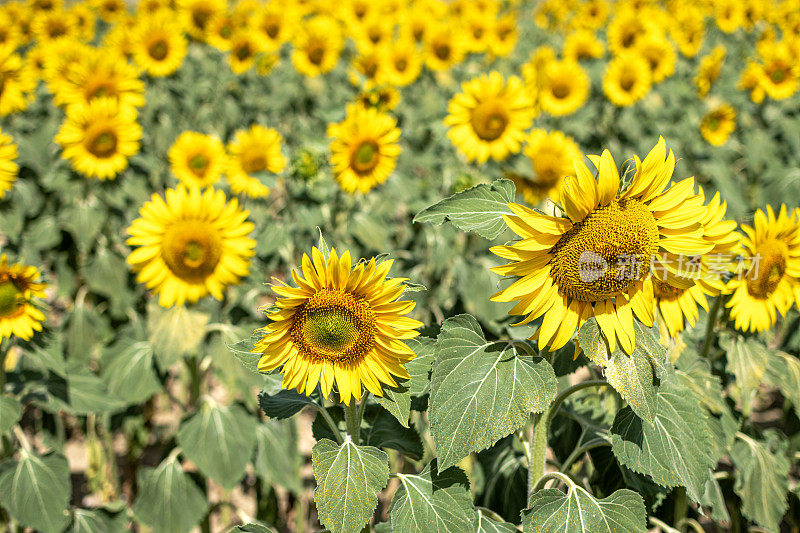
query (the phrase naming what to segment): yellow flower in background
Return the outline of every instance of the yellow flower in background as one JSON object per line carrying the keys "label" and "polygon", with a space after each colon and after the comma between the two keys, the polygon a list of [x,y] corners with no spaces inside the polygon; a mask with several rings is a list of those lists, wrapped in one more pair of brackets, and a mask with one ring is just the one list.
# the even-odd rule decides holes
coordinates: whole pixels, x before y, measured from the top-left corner
{"label": "yellow flower in background", "polygon": [[600,58],[604,55],[604,43],[595,35],[594,31],[586,29],[580,29],[569,34],[566,38],[563,50],[563,56],[564,60],[573,61],[579,61]]}
{"label": "yellow flower in background", "polygon": [[573,24],[579,28],[583,28],[591,30],[599,29],[603,27],[611,11],[608,0],[587,0],[582,2],[577,7],[577,11],[572,21]]}
{"label": "yellow flower in background", "polygon": [[145,103],[145,84],[139,77],[137,70],[127,62],[121,61],[116,57],[97,51],[93,51],[71,63],[67,69],[62,83],[58,84],[54,96],[54,102],[59,105],[67,106],[77,103],[86,104],[97,98],[105,97],[114,99],[123,106],[142,107]]}
{"label": "yellow flower in background", "polygon": [[684,9],[676,14],[669,28],[671,36],[677,45],[682,55],[686,57],[693,57],[698,54],[703,44],[705,36],[705,20],[702,12],[690,5],[684,5]]}
{"label": "yellow flower in background", "polygon": [[77,27],[74,23],[73,18],[68,11],[63,11],[59,9],[42,14],[33,19],[31,30],[35,39],[40,43],[45,43],[61,39],[66,39],[71,40],[79,37],[79,32]]}
{"label": "yellow flower in background", "polygon": [[408,39],[420,46],[423,46],[433,25],[433,20],[436,20],[439,14],[435,12],[443,6],[439,3],[425,2],[414,3],[399,16],[399,27],[401,35],[401,39]]}
{"label": "yellow flower in background", "polygon": [[[107,31],[102,39],[102,50],[112,54],[126,61],[134,61],[134,49],[136,37],[136,28],[135,19],[131,18],[124,21],[119,22]],[[139,18],[146,19],[160,16],[159,14],[155,14]]]}
{"label": "yellow flower in background", "polygon": [[742,71],[737,84],[737,89],[741,90],[750,91],[750,98],[754,103],[759,104],[763,101],[766,94],[762,84],[762,80],[764,76],[763,66],[754,61],[750,60]]}
{"label": "yellow flower in background", "polygon": [[717,80],[719,76],[726,57],[726,50],[724,46],[718,45],[706,56],[701,59],[694,82],[698,90],[698,95],[702,97],[707,95],[710,90],[711,85]]}
{"label": "yellow flower in background", "polygon": [[178,12],[181,19],[181,25],[191,37],[199,41],[206,40],[209,24],[216,15],[225,13],[226,7],[226,0],[178,0]]}
{"label": "yellow flower in background", "polygon": [[127,262],[137,274],[137,281],[159,296],[159,304],[164,307],[180,306],[187,302],[193,303],[209,294],[221,301],[225,287],[238,283],[249,273],[250,259],[254,254],[255,241],[248,236],[255,226],[247,220],[248,211],[241,209],[236,198],[226,201],[224,192],[210,188],[202,191],[198,188],[188,189],[181,184],[175,189],[167,189],[164,198],[155,193],[140,209],[140,217],[135,219],[127,231],[130,236],[126,242],[135,249],[127,256]]}
{"label": "yellow flower in background", "polygon": [[387,83],[399,87],[407,86],[417,80],[421,72],[423,63],[423,57],[417,48],[416,44],[411,39],[405,38],[393,42],[382,48],[382,66],[386,79]]}
{"label": "yellow flower in background", "polygon": [[627,8],[618,11],[608,25],[606,32],[609,51],[616,55],[635,50],[638,40],[649,33],[658,31],[653,22],[647,20],[639,14],[638,10]]}
{"label": "yellow flower in background", "polygon": [[518,24],[517,18],[513,14],[509,14],[496,20],[492,26],[491,38],[489,41],[489,50],[494,56],[504,57],[512,53],[516,45],[518,38],[517,24]]}
{"label": "yellow flower in background", "polygon": [[207,25],[206,32],[206,42],[210,45],[221,51],[230,51],[234,34],[240,29],[233,19],[232,14],[225,12],[214,14]]}
{"label": "yellow flower in background", "polygon": [[525,129],[530,127],[534,114],[533,104],[520,79],[514,76],[505,81],[497,70],[462,83],[462,92],[453,96],[448,105],[448,115],[445,119],[445,124],[450,126],[447,135],[460,152],[469,160],[483,164],[490,158],[496,161],[502,161],[511,154],[519,152]]}
{"label": "yellow flower in background", "polygon": [[631,106],[644,97],[650,90],[652,81],[651,76],[650,63],[638,53],[630,52],[619,55],[611,60],[608,64],[603,79],[603,90],[608,99],[615,105],[620,107]]}
{"label": "yellow flower in background", "polygon": [[38,81],[44,77],[46,61],[47,61],[47,50],[45,46],[31,46],[28,50],[23,59],[26,67],[28,68],[33,78]]}
{"label": "yellow flower in background", "polygon": [[127,8],[125,0],[90,0],[90,1],[98,15],[107,23],[113,23],[118,21],[127,16]]}
{"label": "yellow flower in background", "polygon": [[484,14],[475,12],[469,13],[464,21],[464,33],[466,46],[469,51],[475,53],[485,52],[488,48],[490,39],[492,39],[493,21],[487,18]]}
{"label": "yellow flower in background", "polygon": [[0,55],[3,55],[15,52],[19,46],[23,44],[23,37],[17,26],[14,22],[10,15],[4,12],[0,11]]}
{"label": "yellow flower in background", "polygon": [[732,33],[741,27],[744,23],[744,3],[740,0],[715,0],[714,5],[714,15],[716,23],[720,30],[726,33]]}
{"label": "yellow flower in background", "polygon": [[666,37],[665,35],[658,33],[650,33],[637,40],[636,51],[648,61],[650,67],[652,83],[656,83],[660,82],[674,74],[677,58],[677,54],[674,47]]}
{"label": "yellow flower in background", "polygon": [[218,138],[192,131],[183,131],[169,149],[168,154],[171,172],[185,185],[190,188],[199,188],[211,186],[218,181],[225,170],[226,162],[226,156],[224,146]]}
{"label": "yellow flower in background", "polygon": [[572,138],[559,131],[548,132],[542,129],[533,129],[525,140],[526,145],[522,151],[530,160],[533,171],[533,178],[514,176],[518,191],[522,193],[529,204],[535,205],[547,198],[558,200],[559,187],[563,178],[575,175],[573,163],[574,159],[581,157],[580,149]]}
{"label": "yellow flower in background", "polygon": [[187,42],[180,24],[175,21],[173,17],[167,14],[161,13],[141,20],[133,32],[131,46],[134,60],[142,70],[146,71],[150,76],[157,77],[168,76],[180,68],[187,53]]}
{"label": "yellow flower in background", "polygon": [[554,31],[562,27],[569,13],[569,9],[563,1],[555,0],[544,0],[536,4],[534,12],[534,21],[537,26],[546,30]]}
{"label": "yellow flower in background", "polygon": [[776,101],[788,98],[797,92],[800,85],[800,65],[797,61],[797,53],[800,46],[793,50],[787,42],[779,42],[762,47],[759,51],[759,56],[763,62],[763,69],[760,84],[768,96]]}
{"label": "yellow flower in background", "polygon": [[266,51],[275,51],[280,49],[282,45],[291,39],[298,23],[297,14],[291,5],[279,6],[277,4],[269,3],[259,8],[254,16],[254,20],[252,24],[252,28],[259,33],[262,45]]}
{"label": "yellow flower in background", "polygon": [[85,42],[89,42],[94,39],[96,28],[96,15],[86,3],[74,3],[69,9],[69,13],[72,23],[75,27],[77,36]]}
{"label": "yellow flower in background", "polygon": [[8,52],[4,53],[0,52],[0,87],[0,117],[19,111],[25,110],[29,105],[32,93],[36,85],[36,79],[33,73],[18,54]]}
{"label": "yellow flower in background", "polygon": [[541,324],[532,338],[538,339],[539,346],[553,351],[565,345],[588,317],[594,316],[612,351],[618,345],[627,353],[632,353],[635,343],[633,317],[650,326],[654,318],[653,283],[649,268],[651,257],[663,258],[665,282],[681,288],[687,284],[670,269],[678,254],[697,255],[709,252],[714,244],[703,238],[701,223],[706,213],[702,198],[693,192],[693,177],[674,183],[665,190],[674,170],[675,159],[662,138],[643,162],[634,156],[636,171],[627,189],[620,192],[621,180],[613,157],[606,149],[600,157],[590,157],[599,171],[596,179],[581,160],[575,162],[576,177],[567,178],[561,189],[561,202],[567,217],[553,217],[517,204],[508,204],[515,215],[504,217],[508,226],[523,239],[513,244],[493,247],[491,252],[512,262],[492,269],[499,275],[518,277],[514,283],[493,296],[491,300],[504,302],[519,301],[508,313],[525,317],[520,324],[526,324],[542,316]]}
{"label": "yellow flower in background", "polygon": [[56,41],[45,43],[40,46],[44,49],[44,68],[43,77],[51,93],[56,94],[62,91],[64,87],[72,85],[67,77],[73,65],[84,60],[95,52],[91,46],[76,40],[61,39]]}
{"label": "yellow flower in background", "polygon": [[446,24],[430,26],[426,31],[425,52],[425,59],[427,67],[434,71],[443,71],[448,70],[463,60],[467,51],[466,44],[463,35],[457,28],[451,27]]}
{"label": "yellow flower in background", "polygon": [[[653,280],[654,296],[661,320],[666,327],[666,331],[662,328],[662,339],[673,338],[684,329],[686,324],[693,328],[699,316],[698,305],[708,312],[709,308],[706,296],[718,296],[725,287],[725,275],[733,271],[735,267],[734,260],[740,252],[740,234],[735,231],[737,226],[736,222],[725,218],[727,206],[717,191],[706,207],[706,215],[701,221],[704,238],[714,244],[713,249],[706,254],[693,259],[697,259],[692,278],[684,278],[689,287],[676,287],[661,280],[657,275]],[[700,187],[699,196],[704,197],[704,190]]]}
{"label": "yellow flower in background", "polygon": [[282,137],[276,130],[258,125],[254,125],[248,130],[240,130],[235,133],[233,141],[228,144],[229,157],[226,175],[231,187],[231,191],[236,194],[243,193],[252,198],[267,197],[270,191],[269,187],[261,182],[257,175],[266,172],[277,174],[281,173],[287,164],[281,152]]}
{"label": "yellow flower in background", "polygon": [[348,104],[344,121],[328,125],[327,135],[331,138],[331,161],[336,179],[342,189],[351,194],[358,192],[365,193],[386,180],[395,168],[397,158],[401,151],[398,142],[400,135],[396,119],[373,108],[366,108],[357,104]]}
{"label": "yellow flower in background", "polygon": [[341,29],[337,21],[329,17],[320,15],[308,20],[299,30],[293,41],[292,62],[299,73],[312,77],[327,73],[335,67],[338,62],[344,43]]}
{"label": "yellow flower in background", "polygon": [[708,112],[703,118],[700,125],[700,131],[704,139],[714,146],[720,146],[726,143],[736,126],[736,112],[734,108],[728,104],[723,104]]}
{"label": "yellow flower in background", "polygon": [[142,17],[148,17],[164,11],[168,11],[172,9],[172,4],[171,0],[139,0],[136,5],[137,16]]}
{"label": "yellow flower in background", "polygon": [[742,238],[745,260],[734,277],[729,281],[727,289],[732,293],[726,305],[736,328],[742,331],[759,332],[769,329],[777,321],[777,313],[784,315],[796,300],[800,306],[800,234],[800,209],[788,214],[786,206],[782,205],[777,216],[770,205],[765,212],[757,209],[752,226],[742,224],[741,228],[745,234]]}
{"label": "yellow flower in background", "polygon": [[16,145],[12,137],[4,133],[0,129],[0,200],[4,197],[7,191],[11,189],[18,175],[19,168],[15,160],[18,154]]}
{"label": "yellow flower in background", "polygon": [[377,262],[375,258],[352,265],[350,253],[346,251],[339,257],[334,249],[326,259],[317,248],[313,248],[311,259],[304,253],[301,272],[291,271],[296,288],[276,280],[271,289],[278,295],[274,310],[265,312],[270,323],[261,330],[263,335],[252,351],[262,354],[258,364],[259,371],[267,372],[280,368],[283,375],[282,387],[310,395],[319,384],[323,397],[329,398],[335,382],[339,399],[347,405],[362,398],[362,386],[376,396],[383,396],[385,387],[397,387],[396,378],[409,379],[409,374],[403,365],[416,356],[404,341],[417,336],[422,323],[405,316],[413,310],[415,302],[398,300],[404,292],[404,278],[386,278],[394,260]]}
{"label": "yellow flower in background", "polygon": [[352,60],[349,75],[350,82],[356,86],[362,86],[369,88],[382,84],[385,79],[383,63],[380,50],[376,47],[368,51],[362,52],[356,55]]}
{"label": "yellow flower in background", "polygon": [[137,113],[134,107],[119,104],[116,100],[107,97],[95,98],[89,103],[74,103],[69,107],[65,120],[54,140],[64,149],[60,157],[70,161],[72,168],[87,177],[104,180],[113,179],[128,166],[128,158],[139,152],[142,130],[137,121]]}
{"label": "yellow flower in background", "polygon": [[41,275],[37,267],[20,264],[9,265],[7,255],[3,253],[0,257],[0,340],[15,336],[28,341],[33,335],[34,331],[41,331],[45,316],[34,304],[34,298],[44,298],[46,283],[37,282]]}
{"label": "yellow flower in background", "polygon": [[262,50],[260,37],[257,32],[246,28],[237,31],[231,39],[231,46],[228,58],[232,72],[236,74],[241,74],[251,69],[256,63],[258,57]]}
{"label": "yellow flower in background", "polygon": [[371,16],[349,28],[348,31],[356,44],[356,48],[363,53],[371,52],[374,48],[388,44],[393,39],[394,26],[391,20],[384,16],[380,15]]}
{"label": "yellow flower in background", "polygon": [[[551,63],[557,61],[555,50],[546,44],[537,48],[531,55],[529,60],[521,66],[521,70],[526,87],[529,92],[534,98],[538,99],[538,95],[539,87],[543,81],[545,68]],[[538,100],[535,104],[538,112]]]}
{"label": "yellow flower in background", "polygon": [[569,61],[551,61],[544,66],[538,78],[538,104],[541,110],[555,116],[563,116],[573,113],[583,106],[588,98],[590,89],[590,80],[583,68],[577,62]]}
{"label": "yellow flower in background", "polygon": [[365,107],[371,107],[381,111],[391,111],[397,106],[400,100],[400,94],[398,90],[390,86],[384,86],[382,87],[375,87],[359,94],[356,101]]}

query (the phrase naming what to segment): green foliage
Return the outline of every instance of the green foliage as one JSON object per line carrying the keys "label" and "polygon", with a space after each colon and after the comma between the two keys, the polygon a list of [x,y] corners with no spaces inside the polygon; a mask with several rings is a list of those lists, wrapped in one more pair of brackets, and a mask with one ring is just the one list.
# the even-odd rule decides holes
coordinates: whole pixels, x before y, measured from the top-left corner
{"label": "green foliage", "polygon": [[487,341],[477,321],[469,315],[460,315],[445,321],[436,343],[430,404],[431,430],[442,468],[451,467],[468,454],[491,446],[494,442],[520,428],[533,412],[542,412],[556,394],[556,375],[547,360],[517,353],[512,343]]}
{"label": "green foliage", "polygon": [[315,500],[321,523],[333,533],[359,533],[371,516],[377,504],[377,494],[386,486],[389,476],[388,456],[383,452],[371,446],[358,446],[347,438],[341,446],[326,438],[317,442],[312,451],[312,459],[317,486],[315,492]]}
{"label": "green foliage", "polygon": [[22,415],[22,407],[19,401],[10,396],[0,396],[0,434],[6,434],[20,419]]}
{"label": "green foliage", "polygon": [[54,452],[41,456],[26,449],[20,451],[18,460],[7,459],[0,464],[0,500],[13,518],[23,525],[48,533],[59,533],[68,521],[67,507],[71,493],[71,486],[68,462],[64,456]]}

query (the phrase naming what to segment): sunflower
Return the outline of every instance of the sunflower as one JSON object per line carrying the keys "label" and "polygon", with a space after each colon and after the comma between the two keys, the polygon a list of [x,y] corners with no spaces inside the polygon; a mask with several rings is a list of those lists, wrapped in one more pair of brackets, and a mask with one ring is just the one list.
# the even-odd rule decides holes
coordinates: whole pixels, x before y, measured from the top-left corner
{"label": "sunflower", "polygon": [[383,72],[383,64],[381,51],[377,48],[373,48],[369,50],[358,54],[352,59],[349,75],[350,82],[356,86],[363,86],[367,88],[371,88],[384,82],[385,76]]}
{"label": "sunflower", "polygon": [[698,95],[702,97],[707,95],[712,84],[716,81],[719,76],[726,57],[726,50],[724,46],[718,45],[706,56],[701,59],[697,74],[694,80],[695,85],[698,90]]}
{"label": "sunflower", "polygon": [[231,39],[231,46],[228,58],[232,72],[236,74],[241,74],[252,68],[256,61],[262,51],[261,43],[261,39],[258,33],[251,29],[247,28],[237,30]]}
{"label": "sunflower", "polygon": [[178,9],[182,24],[191,37],[199,41],[206,40],[209,24],[216,15],[225,13],[226,9],[226,0],[179,0],[178,5]]}
{"label": "sunflower", "polygon": [[236,132],[233,141],[228,144],[228,151],[229,155],[226,175],[233,193],[243,193],[252,198],[266,197],[271,190],[260,181],[257,175],[264,172],[278,174],[282,172],[287,164],[281,152],[282,137],[276,130],[258,125],[254,125],[248,130],[241,130]]}
{"label": "sunflower", "polygon": [[764,77],[763,66],[754,61],[750,60],[742,71],[739,79],[737,83],[737,90],[750,90],[750,98],[754,103],[759,104],[763,101],[766,94],[761,81]]}
{"label": "sunflower", "polygon": [[142,130],[137,121],[137,113],[134,107],[119,104],[116,100],[106,97],[100,97],[88,103],[75,103],[69,107],[66,118],[55,138],[63,150],[61,157],[70,161],[73,169],[88,177],[104,180],[113,179],[128,166],[128,158],[139,152]]}
{"label": "sunflower", "polygon": [[555,116],[564,116],[575,112],[586,102],[590,89],[590,79],[582,67],[575,61],[566,61],[551,61],[544,67],[538,80],[538,104],[543,111]]}
{"label": "sunflower", "polygon": [[3,253],[0,257],[0,340],[16,336],[24,340],[28,340],[33,336],[33,332],[42,330],[41,324],[45,319],[44,314],[35,306],[33,298],[44,298],[46,283],[36,282],[41,275],[37,267],[19,264],[9,265],[7,256]]}
{"label": "sunflower", "polygon": [[102,19],[109,24],[114,23],[126,17],[127,15],[127,8],[125,0],[91,0],[91,3],[100,17]]}
{"label": "sunflower", "polygon": [[360,52],[365,53],[370,51],[377,47],[380,47],[390,43],[393,37],[394,25],[392,21],[383,15],[367,17],[364,21],[353,26],[350,30],[351,37],[355,40],[356,47]]}
{"label": "sunflower", "polygon": [[443,24],[429,27],[426,33],[425,52],[425,58],[427,67],[434,71],[446,71],[462,61],[467,51],[466,42],[463,33],[447,24]]}
{"label": "sunflower", "polygon": [[353,194],[357,191],[364,193],[385,181],[395,168],[397,158],[401,150],[397,142],[400,136],[400,131],[396,126],[397,120],[373,108],[366,108],[358,104],[348,104],[344,121],[329,125],[327,134],[331,139],[331,161],[336,179],[342,189],[349,193]]}
{"label": "sunflower", "polygon": [[[112,54],[125,61],[134,61],[134,48],[138,27],[135,23],[132,17],[130,20],[117,23],[104,34],[102,41],[102,50]],[[152,14],[154,15],[140,16],[138,20],[143,20],[162,15],[158,14]],[[134,63],[137,68],[140,67]]]}
{"label": "sunflower", "polygon": [[156,77],[168,76],[180,68],[187,53],[187,42],[180,25],[170,16],[166,14],[158,14],[141,20],[134,31],[131,44],[134,60],[139,66],[151,76]]}
{"label": "sunflower", "polygon": [[636,47],[637,41],[649,33],[658,31],[653,24],[640,15],[638,11],[633,9],[628,8],[619,11],[610,22],[607,28],[607,38],[609,50],[614,54],[619,54],[634,50]]}
{"label": "sunflower", "polygon": [[445,119],[445,124],[449,126],[448,137],[458,149],[469,160],[484,164],[490,157],[498,162],[506,159],[508,155],[519,151],[524,132],[530,126],[534,116],[533,102],[525,90],[521,80],[513,75],[506,82],[498,71],[493,71],[461,84],[462,92],[454,96],[448,104],[448,115]]}
{"label": "sunflower", "polygon": [[598,38],[592,30],[582,29],[570,33],[566,38],[563,49],[563,59],[571,61],[579,61],[600,58],[604,55],[604,48],[603,41]]}
{"label": "sunflower", "polygon": [[224,192],[210,188],[203,191],[197,188],[188,189],[180,183],[176,189],[167,189],[164,199],[156,193],[139,209],[140,217],[135,219],[127,231],[130,236],[126,241],[128,245],[136,247],[126,259],[137,274],[137,281],[159,295],[159,304],[164,307],[181,306],[187,301],[192,303],[209,294],[221,300],[226,286],[239,283],[240,279],[248,275],[251,258],[254,254],[255,241],[248,237],[255,226],[247,220],[248,211],[241,209],[235,197],[227,203]]}
{"label": "sunflower", "polygon": [[678,254],[698,255],[710,251],[714,244],[703,238],[701,222],[706,213],[702,198],[693,193],[694,178],[685,179],[664,190],[672,176],[675,160],[662,138],[643,162],[634,156],[636,171],[626,190],[620,192],[620,178],[614,159],[606,149],[600,157],[590,157],[599,170],[597,181],[582,161],[575,160],[576,177],[567,178],[561,189],[561,201],[566,217],[549,216],[517,204],[508,204],[515,216],[505,216],[506,223],[523,239],[516,243],[492,248],[493,253],[512,262],[492,269],[499,274],[519,277],[515,282],[492,297],[496,302],[520,301],[508,313],[525,316],[520,325],[544,318],[534,336],[541,347],[555,350],[566,344],[588,317],[595,316],[612,353],[618,344],[627,353],[631,353],[635,343],[633,324],[634,315],[644,324],[653,325],[653,285],[648,264],[656,256],[664,267],[664,280],[671,285],[686,286],[685,281],[677,277],[673,266]]}
{"label": "sunflower", "polygon": [[382,58],[383,68],[386,79],[389,84],[399,87],[406,86],[416,81],[421,72],[423,61],[422,56],[418,50],[416,44],[411,39],[405,38],[393,42],[382,49],[383,54]]}
{"label": "sunflower", "polygon": [[636,51],[648,61],[650,67],[652,83],[657,83],[674,74],[677,59],[677,55],[674,47],[666,37],[666,36],[660,33],[650,33],[637,40]]}
{"label": "sunflower", "polygon": [[76,63],[84,60],[96,51],[90,46],[77,40],[62,39],[40,45],[44,50],[44,68],[43,77],[51,93],[57,94],[72,84],[67,77],[72,66]]}
{"label": "sunflower", "polygon": [[218,181],[225,169],[226,163],[226,156],[224,147],[220,139],[197,132],[183,131],[168,150],[168,156],[172,173],[185,185],[191,188],[205,187],[210,186]]}
{"label": "sunflower", "polygon": [[4,197],[7,191],[11,189],[18,174],[18,166],[15,160],[17,157],[17,147],[11,136],[4,134],[0,129],[0,200]]}
{"label": "sunflower", "polygon": [[715,0],[715,6],[714,15],[716,23],[720,30],[726,33],[732,33],[744,24],[744,7],[741,0]]}
{"label": "sunflower", "polygon": [[59,105],[68,106],[77,103],[86,104],[99,97],[108,97],[114,99],[123,106],[141,107],[145,104],[144,83],[139,77],[137,70],[127,62],[121,61],[117,58],[100,52],[93,52],[70,64],[65,75],[65,79],[68,83],[59,84],[57,91],[54,96],[54,102]]}
{"label": "sunflower", "polygon": [[349,406],[351,399],[361,400],[362,384],[374,395],[383,397],[383,386],[397,386],[395,377],[408,379],[409,375],[403,364],[413,359],[415,354],[403,341],[417,336],[422,323],[406,316],[416,305],[410,301],[396,301],[403,295],[405,278],[386,278],[394,260],[379,262],[375,258],[352,266],[350,253],[346,250],[340,258],[332,249],[327,260],[317,248],[313,248],[311,259],[304,253],[302,261],[302,273],[291,271],[296,288],[275,280],[272,290],[279,296],[275,305],[277,309],[266,313],[270,323],[262,329],[263,335],[254,348],[254,352],[262,354],[258,364],[259,371],[268,372],[282,367],[283,387],[311,394],[319,384],[323,396],[329,398],[335,381],[340,400]]}
{"label": "sunflower", "polygon": [[40,43],[46,43],[61,39],[66,39],[70,40],[79,38],[79,34],[77,26],[73,22],[72,17],[68,11],[54,10],[40,15],[33,19],[31,30],[35,39]]}
{"label": "sunflower", "polygon": [[518,40],[517,21],[516,17],[512,14],[508,14],[494,21],[491,27],[491,37],[488,42],[489,46],[489,50],[494,56],[503,57],[507,56],[512,53]]}
{"label": "sunflower", "polygon": [[536,205],[546,198],[558,199],[559,185],[563,177],[575,175],[574,171],[573,160],[581,156],[580,150],[572,138],[559,131],[548,132],[542,129],[534,129],[525,140],[526,144],[523,153],[529,158],[535,175],[530,179],[517,176],[514,180],[519,190],[529,204]]}
{"label": "sunflower", "polygon": [[782,100],[790,97],[797,91],[800,84],[800,64],[797,63],[796,54],[786,42],[781,42],[762,47],[759,54],[763,61],[763,74],[761,78],[761,86],[769,97],[775,100]]}
{"label": "sunflower", "polygon": [[583,28],[594,30],[601,28],[604,26],[610,11],[609,3],[605,0],[587,0],[580,3],[575,16],[573,22]]}
{"label": "sunflower", "polygon": [[700,125],[700,131],[704,139],[714,146],[719,146],[725,144],[736,125],[736,112],[734,108],[728,104],[723,104],[710,111],[704,116]]}
{"label": "sunflower", "polygon": [[487,19],[482,13],[470,13],[463,22],[463,30],[467,49],[471,52],[478,53],[486,51],[489,46],[489,42],[492,37],[490,32],[493,28],[492,20]]}
{"label": "sunflower", "polygon": [[292,55],[292,61],[296,69],[302,74],[311,77],[326,73],[333,69],[338,62],[344,43],[341,29],[338,22],[329,17],[319,15],[308,20],[293,40],[294,48]]}
{"label": "sunflower", "polygon": [[[686,322],[693,328],[699,315],[698,306],[709,312],[707,296],[718,296],[725,287],[724,276],[734,270],[734,257],[740,253],[740,234],[735,231],[737,226],[736,222],[725,218],[726,206],[718,191],[706,207],[706,215],[701,221],[704,239],[713,242],[714,248],[706,254],[692,258],[685,264],[683,269],[687,275],[684,278],[688,287],[678,287],[671,285],[657,276],[653,278],[653,290],[660,319],[666,327],[662,332],[662,338],[673,338],[684,329]],[[701,187],[698,195],[704,198],[704,193]]]}
{"label": "sunflower", "polygon": [[78,37],[86,42],[90,42],[95,38],[96,22],[96,15],[89,6],[83,3],[76,3],[69,8],[69,12],[72,19],[72,24],[75,26]]}
{"label": "sunflower", "polygon": [[769,328],[776,322],[778,312],[784,315],[795,300],[800,304],[800,216],[800,209],[788,214],[786,206],[781,205],[777,218],[771,206],[767,206],[767,213],[759,209],[755,214],[753,227],[744,224],[740,226],[746,235],[741,238],[747,256],[737,274],[729,281],[727,289],[732,293],[726,305],[737,329],[750,332],[763,331]]}
{"label": "sunflower", "polygon": [[398,104],[400,100],[400,94],[398,90],[390,86],[383,86],[381,87],[375,87],[361,92],[358,96],[356,101],[365,107],[371,107],[381,111],[389,111],[394,109]]}
{"label": "sunflower", "polygon": [[23,44],[23,38],[19,29],[14,23],[12,18],[7,13],[0,11],[0,54],[4,54],[14,52],[19,46]]}
{"label": "sunflower", "polygon": [[9,52],[0,52],[0,117],[19,111],[26,110],[31,100],[31,95],[36,85],[36,79],[33,73],[19,55]]}
{"label": "sunflower", "polygon": [[684,5],[687,9],[679,14],[674,18],[670,27],[670,34],[677,45],[682,55],[686,57],[693,57],[697,55],[702,47],[705,35],[705,18],[703,13],[697,9]]}
{"label": "sunflower", "polygon": [[603,84],[603,90],[609,100],[618,107],[631,106],[645,96],[651,88],[651,82],[650,63],[639,54],[632,52],[616,56],[609,62],[604,75]]}
{"label": "sunflower", "polygon": [[288,42],[292,37],[292,32],[297,24],[297,20],[296,11],[290,6],[280,6],[270,3],[259,9],[255,15],[252,27],[260,34],[261,39],[261,43],[265,50],[274,51],[280,49],[284,43]]}

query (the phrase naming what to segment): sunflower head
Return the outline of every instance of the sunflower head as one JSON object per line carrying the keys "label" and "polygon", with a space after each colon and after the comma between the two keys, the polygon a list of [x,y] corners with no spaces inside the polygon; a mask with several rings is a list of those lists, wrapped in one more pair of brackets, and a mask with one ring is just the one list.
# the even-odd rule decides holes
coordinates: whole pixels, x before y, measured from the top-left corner
{"label": "sunflower head", "polygon": [[403,295],[405,278],[386,278],[393,261],[377,262],[375,258],[352,265],[350,253],[346,251],[340,257],[334,249],[326,259],[317,248],[313,248],[311,256],[303,255],[301,272],[291,272],[296,288],[276,280],[272,287],[278,298],[272,310],[266,312],[271,322],[262,330],[263,335],[253,350],[261,355],[259,370],[267,372],[280,368],[284,375],[282,386],[310,394],[320,384],[324,397],[328,398],[335,382],[341,401],[348,405],[353,398],[361,399],[362,384],[376,396],[382,396],[384,387],[397,385],[395,377],[406,378],[410,377],[403,364],[413,359],[414,354],[403,341],[416,336],[422,323],[404,316],[413,310],[414,302],[397,300]]}
{"label": "sunflower head", "polygon": [[168,151],[168,156],[172,173],[184,184],[190,187],[207,187],[217,182],[225,169],[226,156],[224,147],[219,139],[198,132],[186,131],[180,134]]}
{"label": "sunflower head", "polygon": [[229,157],[226,174],[233,193],[245,193],[252,198],[265,197],[269,194],[270,188],[261,182],[258,176],[267,172],[275,174],[281,173],[287,164],[281,152],[282,137],[276,130],[258,125],[253,125],[250,129],[237,131],[232,142],[228,146]]}
{"label": "sunflower head", "polygon": [[4,197],[7,191],[11,189],[17,177],[19,168],[16,162],[17,154],[17,147],[11,136],[4,134],[0,129],[0,200]]}
{"label": "sunflower head", "polygon": [[255,242],[247,236],[255,226],[246,220],[249,212],[240,209],[236,198],[227,203],[224,193],[209,188],[202,192],[197,188],[188,189],[180,184],[176,189],[168,189],[164,198],[156,194],[140,208],[140,216],[129,226],[127,243],[135,248],[126,260],[138,274],[136,279],[159,295],[159,302],[161,306],[183,305],[185,301],[194,302],[210,293],[215,298],[222,299],[225,286],[238,283],[249,272],[249,259],[254,253]]}
{"label": "sunflower head", "polygon": [[41,311],[34,306],[34,298],[44,298],[46,284],[36,281],[41,276],[37,267],[19,264],[9,265],[7,256],[3,253],[0,257],[0,339],[9,338],[13,335],[28,341],[32,336],[34,331],[41,331],[41,324],[45,317]]}
{"label": "sunflower head", "polygon": [[736,124],[736,112],[734,108],[728,104],[722,104],[708,112],[703,118],[700,125],[700,131],[703,137],[712,145],[719,146],[725,143],[735,128]]}
{"label": "sunflower head", "polygon": [[539,79],[538,102],[542,110],[555,116],[561,116],[571,114],[580,108],[586,101],[589,95],[590,83],[588,75],[578,63],[573,61],[551,61],[545,66]]}
{"label": "sunflower head", "polygon": [[527,202],[532,205],[536,205],[546,198],[557,200],[560,183],[564,177],[574,175],[573,159],[580,156],[579,148],[572,138],[565,135],[559,131],[548,132],[541,129],[534,129],[526,139],[526,145],[523,152],[530,160],[534,172],[533,179],[518,177],[514,180],[520,192],[522,192]]}
{"label": "sunflower head", "polygon": [[630,106],[643,98],[650,89],[652,81],[650,63],[636,51],[620,54],[609,62],[603,80],[603,90],[610,101],[619,107]]}

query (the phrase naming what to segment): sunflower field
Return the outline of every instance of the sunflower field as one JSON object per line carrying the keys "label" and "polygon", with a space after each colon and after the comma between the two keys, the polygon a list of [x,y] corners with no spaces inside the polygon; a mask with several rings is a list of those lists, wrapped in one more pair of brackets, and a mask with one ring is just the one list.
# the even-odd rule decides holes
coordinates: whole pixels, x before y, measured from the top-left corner
{"label": "sunflower field", "polygon": [[800,532],[800,2],[789,0],[12,0],[0,4],[0,532],[94,532],[569,533]]}

